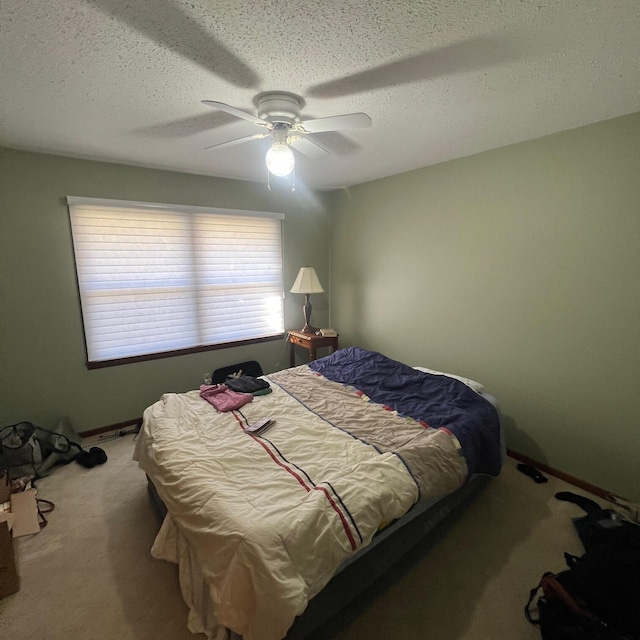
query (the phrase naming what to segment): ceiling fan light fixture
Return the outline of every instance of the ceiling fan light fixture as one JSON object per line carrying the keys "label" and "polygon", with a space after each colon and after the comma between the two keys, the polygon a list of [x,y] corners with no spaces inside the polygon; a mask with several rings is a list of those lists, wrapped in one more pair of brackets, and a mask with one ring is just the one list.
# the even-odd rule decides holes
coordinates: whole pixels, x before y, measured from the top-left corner
{"label": "ceiling fan light fixture", "polygon": [[292,171],[294,167],[295,161],[294,155],[290,147],[285,143],[274,143],[267,153],[265,159],[267,167],[270,173],[276,176],[281,177],[289,175]]}
{"label": "ceiling fan light fixture", "polygon": [[[365,113],[353,113],[306,120],[301,119],[300,112],[305,103],[303,99],[291,93],[276,91],[257,95],[257,116],[222,102],[203,99],[203,104],[225,112],[261,127],[264,132],[208,146],[207,149],[231,147],[249,141],[262,139],[271,136],[271,147],[266,155],[265,160],[269,175],[283,177],[291,174],[294,169],[295,160],[292,148],[303,155],[313,159],[327,155],[328,151],[320,145],[305,136],[311,134],[371,127],[371,118]],[[292,184],[295,190],[294,180]]]}

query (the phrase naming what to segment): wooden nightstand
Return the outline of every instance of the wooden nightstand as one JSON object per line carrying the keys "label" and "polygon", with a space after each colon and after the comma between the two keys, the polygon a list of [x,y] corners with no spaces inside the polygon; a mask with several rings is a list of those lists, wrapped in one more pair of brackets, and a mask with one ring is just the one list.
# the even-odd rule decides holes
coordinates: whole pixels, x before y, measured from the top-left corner
{"label": "wooden nightstand", "polygon": [[338,336],[324,337],[311,333],[305,333],[301,331],[288,331],[288,337],[290,348],[290,366],[295,367],[295,352],[294,350],[296,345],[308,350],[310,353],[310,360],[315,360],[317,349],[324,347],[332,347],[334,353],[338,348]]}

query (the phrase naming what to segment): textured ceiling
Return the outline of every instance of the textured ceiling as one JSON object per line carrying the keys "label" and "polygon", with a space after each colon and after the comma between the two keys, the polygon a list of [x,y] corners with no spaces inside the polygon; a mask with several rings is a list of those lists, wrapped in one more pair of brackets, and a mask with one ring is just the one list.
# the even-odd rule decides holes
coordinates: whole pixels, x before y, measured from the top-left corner
{"label": "textured ceiling", "polygon": [[303,119],[365,111],[373,120],[371,129],[315,134],[312,139],[330,151],[330,156],[312,160],[296,154],[296,183],[322,189],[348,186],[640,110],[640,2],[636,0],[448,0],[433,1],[351,0],[309,2],[302,0],[0,0],[0,142],[2,146],[210,175],[266,182],[264,155],[269,141],[254,141],[226,149],[206,150],[208,146],[261,131],[255,125],[200,104],[203,99],[222,101],[255,114],[255,95],[268,90],[284,90],[304,97]]}

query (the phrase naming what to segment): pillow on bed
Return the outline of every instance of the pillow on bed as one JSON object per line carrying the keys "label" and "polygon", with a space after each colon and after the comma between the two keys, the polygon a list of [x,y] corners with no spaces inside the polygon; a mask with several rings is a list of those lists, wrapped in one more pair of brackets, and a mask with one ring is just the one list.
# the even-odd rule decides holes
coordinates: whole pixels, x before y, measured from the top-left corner
{"label": "pillow on bed", "polygon": [[426,368],[425,367],[415,366],[414,369],[427,373],[435,375],[442,375],[459,380],[472,389],[478,393],[482,393],[485,387],[480,383],[471,379],[460,376],[454,374],[446,373]]}

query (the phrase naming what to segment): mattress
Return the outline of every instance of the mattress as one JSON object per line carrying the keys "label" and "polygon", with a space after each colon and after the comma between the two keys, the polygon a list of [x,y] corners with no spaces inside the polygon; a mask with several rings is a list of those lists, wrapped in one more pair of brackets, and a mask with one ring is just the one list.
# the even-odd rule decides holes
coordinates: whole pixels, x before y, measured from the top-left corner
{"label": "mattress", "polygon": [[[460,381],[424,373],[375,353],[351,347],[312,363],[264,376],[273,390],[234,412],[218,413],[196,390],[182,394],[167,394],[146,410],[134,457],[152,481],[168,512],[152,550],[153,556],[179,563],[181,591],[190,609],[188,628],[215,638],[227,638],[232,631],[247,640],[276,640],[282,637],[336,573],[394,524],[417,505],[434,503],[466,486],[470,474],[500,472],[500,423],[494,406]],[[275,420],[275,425],[260,437],[248,434],[243,427],[263,416]],[[428,403],[406,402],[417,395],[429,397],[428,386],[434,388]]]}

